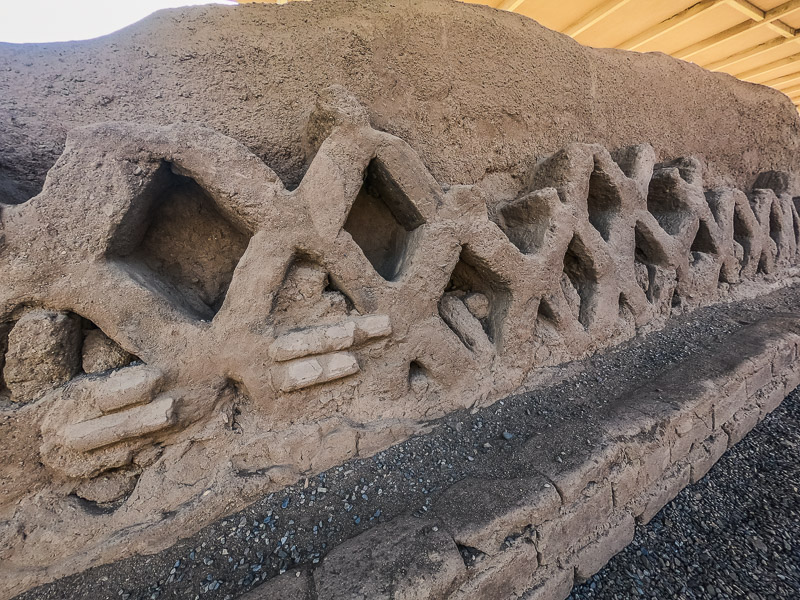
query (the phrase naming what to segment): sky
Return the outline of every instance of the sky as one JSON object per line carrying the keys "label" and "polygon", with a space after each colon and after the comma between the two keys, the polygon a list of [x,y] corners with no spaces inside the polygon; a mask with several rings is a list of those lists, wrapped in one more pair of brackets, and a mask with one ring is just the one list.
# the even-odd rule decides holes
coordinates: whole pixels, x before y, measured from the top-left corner
{"label": "sky", "polygon": [[93,38],[113,32],[139,20],[159,9],[202,4],[235,4],[234,0],[0,0],[0,42],[10,42],[14,43],[67,41]]}

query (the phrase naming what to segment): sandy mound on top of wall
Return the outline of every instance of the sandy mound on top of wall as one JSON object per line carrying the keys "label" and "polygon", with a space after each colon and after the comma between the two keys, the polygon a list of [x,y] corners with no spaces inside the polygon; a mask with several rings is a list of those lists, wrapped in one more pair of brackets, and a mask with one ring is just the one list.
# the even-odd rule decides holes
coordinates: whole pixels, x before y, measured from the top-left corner
{"label": "sandy mound on top of wall", "polygon": [[483,7],[444,0],[393,2],[381,0],[318,0],[283,5],[211,6],[162,11],[118,33],[91,41],[33,45],[0,44],[0,201],[17,202],[39,192],[46,172],[62,151],[67,130],[79,125],[112,120],[155,123],[200,122],[245,143],[291,186],[298,184],[315,150],[303,130],[318,91],[335,82],[344,85],[367,107],[374,127],[404,137],[418,153],[441,183],[476,183],[489,174],[506,173],[517,179],[534,161],[572,141],[598,142],[612,148],[648,141],[654,145],[660,160],[690,154],[708,162],[707,183],[750,187],[757,172],[776,168],[798,172],[798,114],[785,96],[771,89],[742,82],[663,55],[589,49],[524,17]]}

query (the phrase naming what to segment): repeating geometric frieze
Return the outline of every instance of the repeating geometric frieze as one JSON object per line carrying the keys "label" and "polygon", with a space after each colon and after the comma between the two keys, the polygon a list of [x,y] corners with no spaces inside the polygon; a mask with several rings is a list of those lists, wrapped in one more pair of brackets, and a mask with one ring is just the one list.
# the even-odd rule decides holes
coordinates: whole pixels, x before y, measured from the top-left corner
{"label": "repeating geometric frieze", "polygon": [[[133,527],[152,506],[133,493],[138,485],[179,487],[164,512],[201,497],[210,479],[251,485],[261,476],[273,486],[403,438],[419,424],[458,408],[487,403],[512,391],[536,368],[568,361],[664,324],[671,314],[733,296],[738,285],[777,278],[797,260],[800,220],[785,172],[762,173],[752,191],[704,186],[701,162],[690,157],[659,164],[649,144],[610,151],[600,145],[574,143],[532,166],[517,196],[498,200],[481,186],[441,185],[402,139],[372,129],[359,112],[337,118],[299,186],[291,190],[245,146],[217,132],[189,124],[158,127],[117,122],[73,130],[40,195],[22,204],[2,206],[3,239],[0,254],[0,357],[2,392],[41,436],[40,455],[50,474],[29,483],[33,494],[45,494],[56,481],[61,492],[103,506],[112,531]],[[207,457],[208,472],[178,476],[184,455],[195,461],[195,452]],[[113,493],[100,493],[94,484],[103,474],[121,481]],[[86,510],[73,526],[82,527],[99,513]]]}

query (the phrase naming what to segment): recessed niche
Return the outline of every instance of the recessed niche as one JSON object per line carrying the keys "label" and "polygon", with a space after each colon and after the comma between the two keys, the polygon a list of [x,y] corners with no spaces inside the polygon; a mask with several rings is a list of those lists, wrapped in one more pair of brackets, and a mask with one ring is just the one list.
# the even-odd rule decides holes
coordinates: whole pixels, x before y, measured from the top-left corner
{"label": "recessed niche", "polygon": [[576,234],[570,243],[564,257],[562,283],[562,289],[568,304],[578,321],[587,329],[590,325],[593,315],[592,301],[597,290],[598,277],[594,262],[588,250],[580,238]]}
{"label": "recessed niche", "polygon": [[534,325],[534,334],[543,340],[558,340],[559,336],[557,324],[557,318],[552,307],[546,298],[541,298],[538,306],[536,318]]}
{"label": "recessed niche", "polygon": [[92,322],[72,312],[21,307],[17,319],[0,324],[0,399],[12,401],[18,406],[37,400],[52,390],[65,384],[77,377],[89,374],[97,374],[125,367],[140,361],[138,357],[126,351]]}
{"label": "recessed niche", "polygon": [[707,224],[704,220],[700,220],[698,230],[691,246],[690,251],[693,253],[716,254],[716,247]]}
{"label": "recessed niche", "polygon": [[753,232],[742,216],[740,207],[736,206],[734,211],[733,230],[734,241],[742,247],[740,260],[742,269],[748,266],[751,259],[752,246],[753,242]]}
{"label": "recessed niche", "polygon": [[[470,349],[474,350],[476,345],[472,340],[477,336],[466,330],[473,323],[477,324],[476,330],[481,332],[489,342],[497,343],[502,336],[502,328],[504,319],[510,303],[510,291],[506,283],[480,258],[464,247],[461,252],[457,263],[452,273],[439,304],[439,312],[447,324]],[[447,312],[443,302],[446,298],[449,303],[456,301],[465,307],[459,311],[464,318],[454,320]]]}
{"label": "recessed niche", "polygon": [[111,256],[123,263],[139,282],[168,298],[185,311],[200,319],[212,319],[222,306],[236,266],[247,248],[249,236],[220,212],[211,196],[191,178],[174,173],[166,163],[157,173],[144,195],[121,224],[111,247]]}
{"label": "recessed niche", "polygon": [[417,394],[421,394],[428,390],[429,385],[430,375],[428,371],[421,363],[416,360],[409,362],[408,383],[410,389]]}
{"label": "recessed niche", "polygon": [[555,197],[555,201],[560,202],[554,189],[535,191],[513,200],[499,204],[497,208],[498,225],[514,245],[524,254],[531,254],[535,253],[545,246],[548,232],[552,230],[555,218],[551,207],[548,203],[550,193]]}
{"label": "recessed niche", "polygon": [[414,232],[425,220],[380,159],[376,158],[369,163],[366,171],[363,184],[349,212],[344,228],[358,245],[377,273],[387,281],[394,281],[400,276],[414,243]]}
{"label": "recessed niche", "polygon": [[677,181],[665,173],[656,173],[651,180],[647,197],[647,209],[655,217],[662,229],[670,235],[674,236],[680,233],[687,219],[691,217],[691,211],[682,198]]}
{"label": "recessed niche", "polygon": [[336,283],[327,270],[315,260],[305,255],[298,255],[293,258],[274,297],[271,313],[274,323],[281,330],[312,324],[335,323],[351,315],[359,315],[352,300]]}
{"label": "recessed niche", "polygon": [[769,235],[776,244],[778,255],[780,255],[781,249],[781,244],[783,237],[783,227],[781,210],[780,206],[777,202],[773,202],[770,209],[769,228]]}
{"label": "recessed niche", "polygon": [[647,299],[651,304],[658,301],[661,291],[657,283],[658,272],[668,263],[667,258],[660,245],[656,241],[646,234],[643,228],[637,222],[635,232],[634,272],[638,284],[645,294]]}
{"label": "recessed niche", "polygon": [[613,184],[608,174],[602,171],[596,165],[590,176],[587,203],[589,221],[607,242],[610,238],[613,222],[621,207],[622,200],[618,189]]}

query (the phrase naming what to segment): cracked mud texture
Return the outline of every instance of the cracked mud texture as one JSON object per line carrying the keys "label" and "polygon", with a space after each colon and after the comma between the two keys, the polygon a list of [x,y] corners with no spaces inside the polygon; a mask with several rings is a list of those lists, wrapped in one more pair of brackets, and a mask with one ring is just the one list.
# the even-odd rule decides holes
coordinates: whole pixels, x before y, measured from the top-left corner
{"label": "cracked mud texture", "polygon": [[0,193],[17,202],[34,195],[63,148],[67,132],[78,125],[119,120],[159,124],[198,122],[241,141],[271,166],[289,186],[298,184],[313,155],[313,145],[303,130],[317,93],[331,84],[344,84],[368,109],[372,126],[405,139],[417,151],[438,181],[468,185],[485,179],[514,188],[531,162],[574,141],[600,143],[614,148],[646,142],[655,143],[659,161],[690,154],[708,163],[712,183],[749,188],[758,172],[778,168],[798,172],[800,122],[791,101],[777,91],[708,71],[659,53],[641,54],[585,47],[520,15],[452,1],[319,0],[284,5],[211,6],[162,11],[111,36],[80,42],[0,46]]}
{"label": "cracked mud texture", "polygon": [[[582,428],[591,423],[593,412],[621,393],[680,363],[690,366],[694,357],[736,330],[766,314],[795,313],[800,309],[800,287],[791,287],[751,301],[708,307],[673,319],[667,328],[581,361],[552,369],[553,385],[511,397],[472,414],[461,410],[435,423],[432,432],[409,440],[365,460],[354,460],[326,472],[257,501],[247,509],[219,521],[159,554],[132,558],[77,574],[19,595],[18,600],[53,600],[62,598],[125,599],[187,598],[232,599],[286,569],[318,563],[331,548],[384,520],[389,520],[408,511],[423,514],[442,490],[467,476],[492,478],[517,476],[526,466],[515,453],[528,437],[550,424],[579,419]],[[791,519],[797,491],[782,495],[777,491],[765,501],[777,501],[780,508],[754,507],[746,513],[752,533],[741,527],[713,542],[726,547],[757,538],[771,545],[782,539],[779,527],[764,520],[772,517]],[[765,460],[761,478],[768,482],[770,461],[792,468],[783,482],[779,475],[770,480],[776,485],[793,481],[791,448],[795,435],[766,446],[767,455],[757,459],[752,435],[731,456],[748,456],[751,461]],[[721,462],[727,482],[723,491],[711,480],[700,481],[701,495],[723,507],[742,486],[750,486],[755,476],[743,478],[733,466],[736,461],[726,455]],[[721,580],[732,567],[730,561],[709,563],[697,558],[706,575],[694,569],[691,582],[701,585]],[[626,579],[606,596],[578,596],[612,598],[630,591],[632,583]],[[676,517],[669,517],[678,536],[692,535]],[[766,425],[788,433],[789,427],[779,418],[770,418]],[[654,520],[666,529],[665,520],[675,508],[673,503]],[[770,587],[761,587],[761,596],[728,596],[748,598],[792,597],[765,593]],[[682,493],[690,507],[700,501],[689,492]],[[786,408],[775,414],[792,416],[797,408]],[[697,548],[698,555],[719,557],[724,553],[704,554],[707,548]],[[786,552],[775,547],[757,561],[772,557],[772,552]],[[637,540],[653,540],[639,531]],[[686,514],[686,504],[677,511]],[[713,573],[717,564],[723,573]]]}
{"label": "cracked mud texture", "polygon": [[569,600],[607,600],[684,598],[688,600],[725,599],[766,600],[800,598],[800,391],[796,390],[777,409],[720,459],[705,478],[684,490],[644,527],[638,527],[632,544],[612,559],[605,568],[583,584],[574,588]]}
{"label": "cracked mud texture", "polygon": [[[514,444],[543,424],[557,426],[564,415],[536,395],[492,407],[485,415],[527,404],[502,431],[474,420],[443,422],[434,436],[362,462],[366,471],[328,470],[355,455],[368,457],[456,408],[488,405],[515,390],[532,368],[536,379],[562,371],[550,367],[663,325],[672,313],[728,298],[767,293],[795,276],[800,224],[797,208],[798,114],[783,95],[665,57],[588,49],[516,15],[458,3],[325,0],[282,6],[210,7],[164,12],[108,38],[70,44],[0,46],[0,196],[2,207],[3,311],[0,336],[13,375],[20,337],[31,311],[52,310],[74,324],[75,336],[57,336],[36,348],[63,347],[71,360],[55,369],[10,378],[3,395],[0,443],[7,461],[0,473],[0,567],[2,600],[34,585],[141,552],[157,552],[271,491],[273,512],[219,524],[214,545],[194,551],[203,568],[225,568],[198,578],[185,559],[175,558],[166,576],[211,592],[242,588],[297,561],[312,560],[357,528],[407,507],[394,490],[409,489],[421,505],[448,481],[483,470],[496,452],[506,457],[504,474],[525,470]],[[591,419],[575,388],[561,390],[574,415]],[[303,475],[313,479],[290,494],[276,491]],[[314,521],[289,516],[300,503],[312,509]],[[435,468],[418,466],[419,457],[441,456]],[[466,443],[458,459],[441,453]],[[465,69],[463,56],[484,56]],[[575,423],[579,440],[592,437]],[[256,536],[261,547],[243,553]]]}

